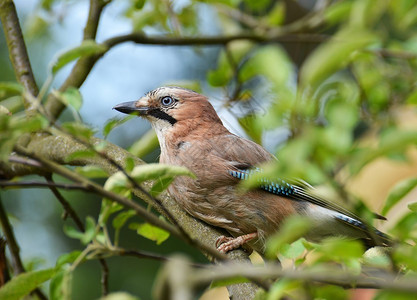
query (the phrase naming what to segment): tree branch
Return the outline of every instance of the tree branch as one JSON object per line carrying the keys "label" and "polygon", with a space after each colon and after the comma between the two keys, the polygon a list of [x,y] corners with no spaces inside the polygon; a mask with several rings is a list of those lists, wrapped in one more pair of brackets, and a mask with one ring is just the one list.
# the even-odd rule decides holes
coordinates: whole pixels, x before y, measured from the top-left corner
{"label": "tree branch", "polygon": [[396,273],[390,273],[382,270],[378,276],[355,275],[340,269],[330,267],[326,270],[322,269],[318,270],[284,270],[281,266],[269,264],[259,267],[247,264],[238,264],[232,263],[227,265],[211,266],[205,269],[195,270],[195,272],[190,274],[190,280],[196,283],[208,283],[214,280],[221,280],[241,276],[248,278],[266,279],[267,278],[275,280],[281,278],[303,281],[304,282],[330,284],[346,288],[381,289],[413,293],[417,293],[417,277],[398,277]]}
{"label": "tree branch", "polygon": [[[74,87],[79,88],[83,83],[96,62],[101,56],[91,56],[82,58],[77,61],[70,74],[59,89],[60,92],[65,91],[69,87]],[[83,41],[88,40],[95,40],[96,35],[102,11],[107,4],[111,2],[111,0],[90,0],[89,13],[83,36]],[[45,109],[48,115],[53,119],[57,119],[66,106],[50,93],[45,104]]]}
{"label": "tree branch", "polygon": [[84,225],[78,215],[69,203],[58,190],[52,178],[52,177],[51,173],[44,177],[46,178],[48,185],[49,183],[49,188],[60,203],[62,206],[65,212],[65,214],[70,216],[73,220],[79,230],[83,232],[85,231]]}
{"label": "tree branch", "polygon": [[[9,56],[13,66],[17,80],[29,93],[35,97],[37,96],[39,91],[34,78],[27,51],[24,41],[15,6],[12,0],[0,0],[0,17],[3,27],[7,42],[9,52]],[[27,110],[30,106],[29,102],[25,101],[25,107]]]}
{"label": "tree branch", "polygon": [[1,198],[0,199],[0,221],[2,229],[7,241],[13,261],[15,274],[19,274],[25,272],[20,256],[20,250],[18,245],[12,228],[9,222],[6,212],[5,212]]}
{"label": "tree branch", "polygon": [[[25,272],[24,266],[20,257],[20,250],[15,237],[12,226],[11,226],[5,210],[4,209],[1,197],[0,198],[0,221],[3,233],[5,235],[9,250],[13,260],[14,266],[14,270],[15,274],[20,274]],[[39,288],[36,288],[33,292],[39,299],[43,300],[47,300],[47,298]]]}
{"label": "tree branch", "polygon": [[90,192],[87,189],[86,191],[84,186],[80,184],[73,184],[54,182],[55,183],[36,181],[16,181],[0,180],[0,187],[7,188],[32,188],[36,187],[41,188],[50,188],[52,187],[59,188],[67,190],[82,190],[86,192]]}
{"label": "tree branch", "polygon": [[[110,38],[102,43],[107,47],[107,51],[100,54],[80,59],[74,67],[71,73],[59,90],[63,91],[71,86],[77,88],[81,86],[96,63],[100,58],[112,48],[120,44],[127,42],[133,42],[138,44],[147,45],[182,46],[221,46],[237,40],[248,40],[260,43],[295,43],[299,42],[308,43],[320,43],[328,39],[328,35],[316,34],[285,34],[283,33],[271,35],[263,35],[247,33],[225,36],[212,36],[190,37],[156,36],[150,36],[140,33],[134,33]],[[66,106],[63,103],[52,96],[50,96],[45,104],[45,109],[50,116],[56,119]]]}
{"label": "tree branch", "polygon": [[231,42],[239,40],[247,40],[259,43],[295,43],[299,42],[308,43],[320,43],[327,40],[329,36],[321,34],[285,34],[283,33],[271,35],[264,35],[249,33],[243,33],[234,35],[220,36],[181,37],[163,36],[150,36],[140,33],[130,33],[132,34],[123,35],[108,39],[103,44],[109,47],[109,49],[119,44],[130,41],[138,44],[149,45],[181,46],[217,46],[225,45]]}

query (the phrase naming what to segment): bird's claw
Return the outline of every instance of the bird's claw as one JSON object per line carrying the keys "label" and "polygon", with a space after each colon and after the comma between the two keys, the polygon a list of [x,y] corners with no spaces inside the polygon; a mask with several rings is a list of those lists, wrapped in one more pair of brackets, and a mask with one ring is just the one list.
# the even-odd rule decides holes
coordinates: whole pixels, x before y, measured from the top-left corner
{"label": "bird's claw", "polygon": [[241,245],[239,245],[236,247],[234,244],[236,239],[231,237],[222,236],[218,237],[215,244],[218,251],[224,253],[226,253],[237,248]]}
{"label": "bird's claw", "polygon": [[251,234],[242,235],[235,238],[231,237],[221,236],[216,240],[216,247],[219,252],[226,253],[230,251],[238,248],[242,246],[253,239],[257,237],[257,233],[249,233]]}

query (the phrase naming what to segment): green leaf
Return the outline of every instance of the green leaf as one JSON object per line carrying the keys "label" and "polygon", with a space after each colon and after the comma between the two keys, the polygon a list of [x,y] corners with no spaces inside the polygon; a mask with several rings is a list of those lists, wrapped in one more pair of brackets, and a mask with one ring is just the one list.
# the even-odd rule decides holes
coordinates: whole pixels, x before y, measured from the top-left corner
{"label": "green leaf", "polygon": [[409,178],[401,181],[398,183],[391,189],[387,199],[381,213],[385,216],[394,205],[396,204],[403,198],[412,190],[417,186],[417,178],[413,177],[414,178]]}
{"label": "green leaf", "polygon": [[132,217],[136,215],[136,212],[133,210],[127,210],[129,211],[124,211],[120,213],[114,218],[112,223],[114,228],[117,229],[119,229],[124,226],[125,223]]}
{"label": "green leaf", "polygon": [[291,259],[295,259],[302,255],[306,249],[303,242],[305,238],[301,238],[291,244],[284,244],[281,248],[280,254],[287,258]]}
{"label": "green leaf", "polygon": [[102,300],[139,300],[139,298],[135,296],[133,296],[125,292],[115,292],[99,299]]}
{"label": "green leaf", "polygon": [[69,225],[64,225],[64,226],[63,230],[66,235],[71,238],[77,239],[81,239],[82,238],[84,234],[74,227]]}
{"label": "green leaf", "polygon": [[14,277],[8,282],[0,289],[0,299],[15,300],[21,299],[43,283],[51,278],[55,274],[55,269],[51,268],[51,269],[40,270],[38,271],[26,272],[18,275]]}
{"label": "green leaf", "polygon": [[74,262],[82,253],[82,251],[76,250],[69,253],[66,253],[62,255],[57,259],[56,266],[58,268],[62,267],[65,264],[70,264]]}
{"label": "green leaf", "polygon": [[141,10],[144,6],[146,2],[146,0],[134,0],[133,3],[134,8],[138,10]]}
{"label": "green leaf", "polygon": [[372,299],[379,300],[409,300],[415,298],[415,292],[404,292],[398,291],[384,290],[380,290],[377,294],[375,298]]}
{"label": "green leaf", "polygon": [[18,95],[22,94],[23,90],[23,88],[21,84],[14,82],[0,82],[0,97],[11,94]]}
{"label": "green leaf", "polygon": [[62,128],[68,133],[76,137],[84,139],[88,141],[93,136],[94,132],[92,129],[81,123],[77,122],[66,122],[61,125]]}
{"label": "green leaf", "polygon": [[256,1],[250,0],[244,0],[245,3],[251,12],[257,13],[261,13],[265,11],[270,5],[271,1],[269,0],[260,0]]}
{"label": "green leaf", "polygon": [[227,57],[225,53],[223,52],[219,55],[219,60],[217,69],[213,70],[209,70],[207,73],[207,80],[210,85],[215,87],[219,87],[224,86],[230,81],[233,76],[233,70]]}
{"label": "green leaf", "polygon": [[417,247],[405,244],[399,244],[394,250],[392,255],[394,259],[395,262],[399,265],[403,265],[406,269],[407,270],[417,271],[417,259],[416,261],[417,253]]}
{"label": "green leaf", "polygon": [[138,157],[142,158],[156,149],[159,145],[158,139],[154,130],[152,129],[147,132],[137,141],[128,149],[129,152]]}
{"label": "green leaf", "polygon": [[184,175],[189,177],[196,178],[194,174],[185,167],[169,165],[161,164],[143,164],[145,165],[136,166],[131,173],[131,175],[137,182],[141,182],[149,180],[156,179],[162,177],[171,177]]}
{"label": "green leaf", "polygon": [[49,124],[48,120],[44,117],[40,115],[36,115],[34,116],[29,118],[23,117],[12,117],[10,120],[10,125],[13,131],[14,130],[19,131],[19,134],[38,131],[47,127]]}
{"label": "green leaf", "polygon": [[417,202],[412,202],[414,203],[409,203],[408,206],[409,209],[414,212],[417,212]]}
{"label": "green leaf", "polygon": [[[102,202],[101,210],[99,216],[99,220],[98,222],[100,226],[105,226],[106,223],[110,215],[111,215],[116,212],[122,210],[124,207],[122,205],[107,199],[103,199]],[[130,191],[126,191],[125,190],[126,194],[130,195]],[[130,196],[125,196],[128,197]]]}
{"label": "green leaf", "polygon": [[10,111],[5,107],[2,105],[0,105],[0,114],[3,114],[11,116],[12,115]]}
{"label": "green leaf", "polygon": [[259,144],[262,144],[262,128],[259,128],[256,115],[250,114],[238,119],[238,121],[241,126],[244,130],[247,135],[255,142]]}
{"label": "green leaf", "polygon": [[342,1],[344,2],[335,3],[327,8],[324,13],[324,17],[326,21],[326,24],[336,24],[347,19],[349,17],[352,6],[353,1]]}
{"label": "green leaf", "polygon": [[353,29],[355,28],[347,28],[340,31],[329,41],[320,46],[307,58],[300,71],[300,81],[304,87],[311,86],[315,86],[338,70],[345,66],[349,61],[350,57],[354,52],[362,49],[377,41],[375,35],[367,31],[363,28]]}
{"label": "green leaf", "polygon": [[270,258],[274,258],[281,250],[285,244],[291,243],[305,234],[309,229],[311,225],[311,221],[305,218],[298,216],[288,218],[281,228],[277,233],[267,240],[266,247],[266,256]]}
{"label": "green leaf", "polygon": [[50,283],[49,290],[50,300],[71,300],[72,282],[72,273],[69,269],[69,267],[65,268],[66,267],[62,267],[60,271],[55,274],[52,278]]}
{"label": "green leaf", "polygon": [[157,245],[159,245],[166,240],[170,236],[169,232],[166,231],[158,227],[152,225],[148,223],[138,224],[140,223],[131,223],[128,228],[134,229],[136,230],[138,234],[144,237],[156,242]]}
{"label": "green leaf", "polygon": [[416,247],[413,247],[409,245],[401,245],[393,252],[393,256],[394,260],[397,264],[402,265],[407,269],[405,270],[412,270],[415,272],[417,269],[417,260],[415,259],[417,254]]}
{"label": "green leaf", "polygon": [[333,285],[312,285],[311,288],[313,289],[314,293],[315,294],[311,294],[313,300],[314,299],[320,300],[329,299],[336,299],[345,300],[350,299],[348,296],[348,290],[345,288]]}
{"label": "green leaf", "polygon": [[119,126],[135,117],[137,117],[133,115],[129,115],[125,117],[120,119],[121,118],[114,118],[108,121],[105,125],[103,129],[103,134],[105,138],[109,135],[112,130],[118,126]]}
{"label": "green leaf", "polygon": [[46,10],[49,11],[52,9],[52,5],[54,4],[55,0],[42,0],[41,3],[41,7]]}
{"label": "green leaf", "polygon": [[92,217],[88,216],[87,215],[86,221],[85,230],[86,231],[82,232],[73,227],[68,225],[64,225],[64,233],[68,236],[72,238],[80,240],[83,244],[87,244],[92,241],[96,234],[96,226],[95,221]]}
{"label": "green leaf", "polygon": [[21,111],[24,107],[23,101],[23,97],[21,95],[13,96],[8,97],[4,99],[1,99],[1,94],[0,96],[0,100],[3,106],[13,114]]}
{"label": "green leaf", "polygon": [[[401,218],[390,231],[391,234],[396,237],[396,239],[404,241],[411,238],[412,239],[416,241],[417,241],[417,212],[411,211],[402,216]],[[416,262],[417,264],[417,259]]]}
{"label": "green leaf", "polygon": [[158,196],[161,193],[168,188],[168,187],[172,182],[175,179],[171,177],[166,177],[164,178],[160,178],[155,182],[150,191],[150,194],[154,197]]}
{"label": "green leaf", "polygon": [[139,10],[141,11],[135,13],[133,16],[133,30],[136,31],[140,31],[145,27],[149,25],[152,25],[157,19],[158,21],[158,12],[157,12],[153,10]]}
{"label": "green leaf", "polygon": [[265,290],[261,289],[257,289],[256,293],[253,299],[254,300],[267,300],[268,298],[267,299],[268,294]]}
{"label": "green leaf", "polygon": [[417,105],[417,90],[414,90],[413,92],[409,94],[407,99],[406,102],[407,103],[413,105]]}
{"label": "green leaf", "polygon": [[107,179],[104,186],[105,189],[111,191],[118,193],[124,193],[129,186],[129,181],[127,177],[121,172],[116,172]]}
{"label": "green leaf", "polygon": [[329,259],[334,258],[332,259],[347,261],[352,258],[361,258],[364,252],[363,246],[361,242],[356,240],[350,240],[339,238],[327,238],[320,244],[316,247],[316,251],[323,253],[325,258]]}
{"label": "green leaf", "polygon": [[52,74],[56,74],[59,70],[69,63],[79,58],[94,55],[100,55],[107,51],[107,46],[100,44],[98,44],[92,40],[85,40],[77,47],[71,49],[58,56],[58,57],[53,64],[51,68]]}
{"label": "green leaf", "polygon": [[87,244],[93,240],[93,239],[96,235],[96,225],[95,221],[92,217],[88,216],[87,216],[86,220],[85,231],[83,235],[80,240],[83,244]]}
{"label": "green leaf", "polygon": [[131,172],[135,166],[135,160],[131,157],[127,157],[125,161],[125,167],[124,167],[126,171],[127,172]]}
{"label": "green leaf", "polygon": [[[92,165],[89,165],[81,167],[76,167],[75,170],[77,173],[83,176],[90,178],[106,178],[110,175],[105,170],[98,166]],[[86,154],[89,155],[91,154]]]}
{"label": "green leaf", "polygon": [[269,291],[269,295],[268,300],[285,298],[284,296],[295,290],[301,290],[301,288],[302,282],[296,281],[292,281],[284,278],[284,279],[279,280],[274,283]]}
{"label": "green leaf", "polygon": [[256,76],[262,75],[269,80],[275,85],[279,86],[283,86],[287,85],[291,74],[293,73],[293,69],[285,52],[279,46],[266,46],[261,48],[244,64],[239,74],[240,81],[244,82]]}
{"label": "green leaf", "polygon": [[83,99],[82,101],[82,96],[78,89],[73,87],[68,87],[63,93],[57,94],[61,96],[59,98],[65,105],[73,107],[76,111],[79,111],[82,105]]}
{"label": "green leaf", "polygon": [[270,11],[267,16],[263,18],[267,23],[268,25],[273,26],[278,26],[282,24],[284,22],[285,18],[286,11],[286,6],[284,2],[276,2],[276,3]]}

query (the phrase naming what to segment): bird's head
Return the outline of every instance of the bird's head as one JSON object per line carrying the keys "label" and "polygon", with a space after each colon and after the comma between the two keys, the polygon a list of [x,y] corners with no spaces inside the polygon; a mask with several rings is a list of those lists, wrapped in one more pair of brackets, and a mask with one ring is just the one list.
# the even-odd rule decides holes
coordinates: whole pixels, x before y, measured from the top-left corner
{"label": "bird's head", "polygon": [[214,109],[206,97],[191,90],[178,87],[161,87],[147,93],[145,96],[136,101],[120,103],[113,108],[125,114],[136,114],[149,120],[155,129],[164,131],[174,127],[185,127],[189,128],[200,125],[205,122],[222,124]]}

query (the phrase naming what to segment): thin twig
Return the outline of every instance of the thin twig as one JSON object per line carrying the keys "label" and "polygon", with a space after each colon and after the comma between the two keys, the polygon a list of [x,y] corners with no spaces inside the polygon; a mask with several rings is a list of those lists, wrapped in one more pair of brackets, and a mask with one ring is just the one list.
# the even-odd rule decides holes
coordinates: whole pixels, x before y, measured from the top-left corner
{"label": "thin twig", "polygon": [[[51,174],[45,176],[50,189],[63,207],[66,215],[70,216],[73,220],[80,231],[85,231],[84,225],[78,215],[69,203],[58,190],[56,187]],[[108,285],[109,269],[107,263],[102,257],[99,261],[102,271],[101,284],[102,282],[102,295],[108,295]]]}
{"label": "thin twig", "polygon": [[42,166],[38,161],[25,157],[15,156],[17,155],[12,155],[10,156],[9,157],[9,162],[22,164],[38,168],[41,168]]}
{"label": "thin twig", "polygon": [[87,192],[90,192],[84,188],[86,187],[80,184],[58,183],[45,182],[35,181],[16,181],[0,180],[0,187],[7,188],[32,188],[36,187],[45,188],[50,188],[52,187],[59,188],[67,190],[83,190]]}
{"label": "thin twig", "polygon": [[102,274],[101,279],[102,295],[105,296],[109,293],[108,283],[109,281],[109,270],[108,265],[105,259],[101,258],[103,259],[99,259],[99,262],[101,266],[102,272],[101,270]]}
{"label": "thin twig", "polygon": [[20,250],[15,237],[14,233],[3,206],[2,200],[0,197],[0,221],[4,235],[5,235],[8,245],[13,261],[15,274],[19,274],[25,272],[20,256]]}
{"label": "thin twig", "polygon": [[58,190],[56,187],[51,174],[49,174],[44,177],[49,185],[49,188],[60,203],[62,206],[65,212],[65,214],[71,217],[76,225],[80,231],[85,231],[85,227],[77,213],[75,211],[69,203]]}
{"label": "thin twig", "polygon": [[0,237],[0,288],[3,286],[10,280],[9,267],[6,256],[6,240],[2,237]]}
{"label": "thin twig", "polygon": [[329,36],[322,34],[288,34],[266,35],[262,35],[250,33],[243,33],[234,35],[218,36],[181,37],[163,36],[150,36],[140,33],[132,33],[111,38],[102,43],[110,48],[125,42],[132,42],[145,45],[159,45],[182,46],[216,46],[229,44],[231,42],[239,40],[248,40],[260,43],[296,43],[300,42],[307,43],[320,43],[328,40]]}
{"label": "thin twig", "polygon": [[[0,221],[3,233],[5,236],[10,252],[14,265],[14,270],[15,274],[20,274],[26,272],[24,267],[20,255],[20,250],[18,245],[11,225],[7,216],[7,214],[4,208],[2,200],[0,194]],[[47,298],[39,288],[36,288],[33,292],[36,296],[43,300],[47,300]]]}
{"label": "thin twig", "polygon": [[413,60],[417,59],[417,55],[415,53],[407,51],[392,50],[386,49],[378,49],[374,50],[369,50],[369,52],[380,56],[386,58],[395,58],[407,60]]}

